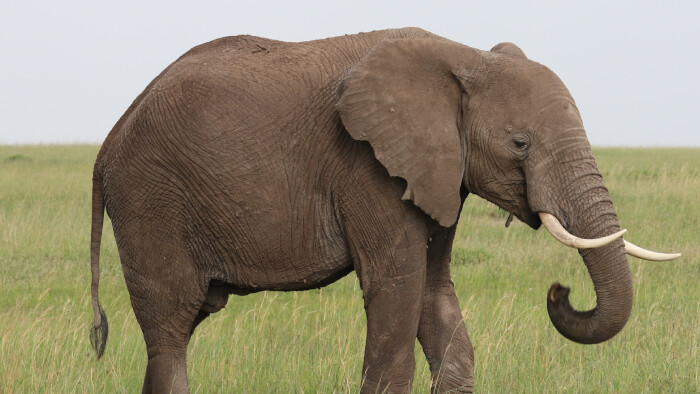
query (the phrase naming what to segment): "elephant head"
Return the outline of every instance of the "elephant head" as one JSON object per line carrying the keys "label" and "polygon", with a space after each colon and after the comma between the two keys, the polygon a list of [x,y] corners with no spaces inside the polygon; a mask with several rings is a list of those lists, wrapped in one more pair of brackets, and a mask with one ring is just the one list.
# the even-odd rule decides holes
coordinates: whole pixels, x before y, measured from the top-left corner
{"label": "elephant head", "polygon": [[348,72],[339,87],[337,109],[345,128],[354,139],[368,141],[376,157],[392,175],[406,180],[405,200],[409,199],[443,226],[452,226],[457,220],[465,190],[489,200],[514,215],[534,229],[543,223],[558,238],[578,248],[595,286],[597,306],[589,311],[575,311],[568,302],[568,288],[553,284],[547,296],[549,316],[561,335],[580,343],[598,343],[613,337],[625,324],[631,312],[633,296],[631,275],[626,257],[626,246],[611,199],[594,160],[577,107],[566,87],[551,70],[528,59],[518,47],[509,43],[499,44],[488,53],[439,38],[385,39]]}

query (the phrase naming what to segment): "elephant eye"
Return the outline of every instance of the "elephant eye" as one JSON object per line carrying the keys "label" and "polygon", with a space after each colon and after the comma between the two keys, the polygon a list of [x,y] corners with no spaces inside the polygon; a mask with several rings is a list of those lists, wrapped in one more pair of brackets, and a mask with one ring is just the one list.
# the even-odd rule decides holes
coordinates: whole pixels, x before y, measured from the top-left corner
{"label": "elephant eye", "polygon": [[530,140],[527,134],[521,133],[519,133],[513,136],[513,143],[516,148],[520,150],[524,150],[528,148],[529,146]]}

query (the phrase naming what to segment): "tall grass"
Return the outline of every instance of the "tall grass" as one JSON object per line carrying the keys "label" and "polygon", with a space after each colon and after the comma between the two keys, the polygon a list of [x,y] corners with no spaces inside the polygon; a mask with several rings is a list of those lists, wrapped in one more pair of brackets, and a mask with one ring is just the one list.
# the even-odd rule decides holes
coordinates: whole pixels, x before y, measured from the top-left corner
{"label": "tall grass", "polygon": [[[608,342],[591,346],[577,345],[561,337],[547,319],[545,292],[554,280],[572,286],[571,303],[580,310],[596,304],[592,284],[577,253],[554,242],[542,231],[533,231],[518,221],[505,230],[506,213],[476,197],[467,198],[453,251],[452,272],[461,307],[476,352],[476,390],[487,392],[619,391],[630,392],[697,392],[700,388],[699,361],[700,305],[700,149],[595,149],[595,154],[629,241],[662,251],[682,251],[683,259],[659,264],[629,258],[635,287],[634,310],[625,330]],[[100,296],[110,322],[110,335],[104,357],[98,362],[89,346],[88,329],[92,316],[89,298],[89,244],[91,173],[97,146],[40,146],[36,147],[0,147],[0,392],[132,392],[140,390],[146,363],[145,345],[130,306],[109,221],[105,225],[102,250]],[[190,387],[193,392],[355,392],[359,389],[365,332],[365,323],[358,281],[353,274],[321,290],[287,293],[262,293],[241,297],[231,296],[227,308],[204,321],[194,334],[188,350]],[[414,392],[428,392],[429,371],[418,344]]]}

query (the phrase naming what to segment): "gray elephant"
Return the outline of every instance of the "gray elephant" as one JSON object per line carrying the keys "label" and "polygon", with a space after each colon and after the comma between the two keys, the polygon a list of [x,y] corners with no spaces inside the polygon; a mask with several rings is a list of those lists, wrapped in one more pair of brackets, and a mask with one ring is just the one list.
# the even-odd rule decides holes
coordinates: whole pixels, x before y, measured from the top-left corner
{"label": "gray elephant", "polygon": [[549,315],[558,332],[577,343],[601,343],[619,333],[630,315],[633,290],[625,251],[655,260],[676,257],[641,250],[623,240],[615,211],[594,160],[577,107],[563,83],[548,68],[529,60],[514,44],[500,44],[489,52],[474,49],[415,28],[372,32],[301,43],[289,43],[249,36],[226,37],[195,47],[169,66],[145,88],[112,129],[97,156],[93,178],[91,258],[94,320],[90,335],[99,357],[105,349],[108,323],[98,301],[99,256],[104,208],[110,216],[133,308],[147,344],[148,361],[143,392],[187,392],[186,348],[196,326],[227,303],[229,294],[242,295],[265,290],[289,291],[320,288],[355,270],[363,293],[367,322],[362,392],[410,392],[415,362],[413,354],[416,337],[420,341],[430,366],[433,391],[473,390],[473,352],[448,270],[453,239],[463,200],[471,193],[491,201],[537,230],[542,222],[557,239],[579,249],[596,289],[597,307],[580,313],[569,305],[567,288],[554,284],[547,295]]}

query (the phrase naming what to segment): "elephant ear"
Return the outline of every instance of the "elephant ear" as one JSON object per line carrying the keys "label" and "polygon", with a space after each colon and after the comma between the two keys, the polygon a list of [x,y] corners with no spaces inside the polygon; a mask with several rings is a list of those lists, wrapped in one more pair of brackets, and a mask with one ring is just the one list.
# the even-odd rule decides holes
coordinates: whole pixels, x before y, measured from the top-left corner
{"label": "elephant ear", "polygon": [[508,42],[504,42],[498,44],[491,49],[492,52],[496,52],[506,54],[520,58],[527,59],[527,58],[523,51],[516,45],[512,43]]}
{"label": "elephant ear", "polygon": [[463,180],[466,152],[466,143],[459,129],[462,121],[462,112],[466,107],[468,96],[462,89],[464,79],[469,80],[468,67],[458,67],[482,58],[474,49],[453,42],[434,39],[405,38],[401,39],[388,39],[381,42],[350,70],[340,85],[338,92],[340,98],[336,106],[345,128],[354,139],[369,142],[377,159],[388,171],[390,175],[403,178],[408,183],[402,199],[409,200],[446,228],[456,223],[461,203],[460,188]]}

